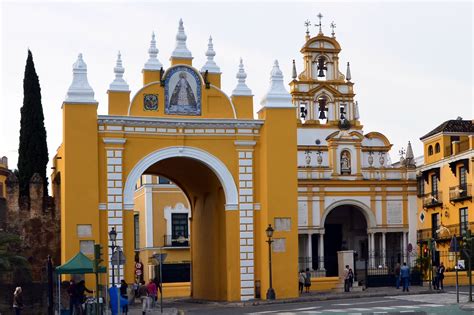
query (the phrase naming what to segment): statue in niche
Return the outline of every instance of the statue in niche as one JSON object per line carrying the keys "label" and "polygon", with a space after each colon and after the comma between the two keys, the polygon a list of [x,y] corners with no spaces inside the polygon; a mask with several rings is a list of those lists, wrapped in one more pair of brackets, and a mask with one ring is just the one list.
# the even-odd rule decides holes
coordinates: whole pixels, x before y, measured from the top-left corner
{"label": "statue in niche", "polygon": [[350,175],[351,173],[351,168],[350,153],[346,150],[345,150],[341,152],[340,164],[341,172],[342,175]]}

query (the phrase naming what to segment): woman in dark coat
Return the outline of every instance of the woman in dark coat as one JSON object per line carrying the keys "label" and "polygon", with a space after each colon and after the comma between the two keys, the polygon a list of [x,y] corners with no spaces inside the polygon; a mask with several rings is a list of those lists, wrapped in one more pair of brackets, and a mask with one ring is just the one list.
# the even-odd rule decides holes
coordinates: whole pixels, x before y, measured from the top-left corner
{"label": "woman in dark coat", "polygon": [[22,289],[21,287],[17,287],[14,292],[13,299],[13,307],[15,311],[15,315],[17,315],[21,314],[21,310],[23,307],[23,298]]}

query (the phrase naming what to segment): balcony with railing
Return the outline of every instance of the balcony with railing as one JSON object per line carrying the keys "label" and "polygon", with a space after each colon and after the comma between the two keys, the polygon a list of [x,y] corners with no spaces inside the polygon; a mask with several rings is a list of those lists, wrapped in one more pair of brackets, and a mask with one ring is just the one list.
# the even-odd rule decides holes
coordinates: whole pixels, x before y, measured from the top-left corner
{"label": "balcony with railing", "polygon": [[181,236],[171,235],[164,235],[164,247],[171,247],[173,248],[180,247],[184,248],[189,247],[189,237],[180,235]]}
{"label": "balcony with railing", "polygon": [[474,231],[474,222],[468,222],[465,226],[461,226],[461,224],[457,224],[445,225],[439,227],[435,230],[431,228],[422,229],[417,231],[417,238],[418,242],[422,241],[426,241],[430,239],[434,239],[440,241],[446,241],[451,240],[452,236],[455,236],[459,238],[463,236],[462,234],[467,230]]}
{"label": "balcony with railing", "polygon": [[472,195],[471,184],[461,184],[463,185],[453,186],[455,187],[450,187],[449,192],[450,202],[458,202],[463,201],[468,199],[472,199]]}
{"label": "balcony with railing", "polygon": [[427,208],[431,208],[435,207],[442,206],[443,202],[442,201],[442,192],[440,191],[436,191],[438,192],[431,192],[423,195],[423,207]]}

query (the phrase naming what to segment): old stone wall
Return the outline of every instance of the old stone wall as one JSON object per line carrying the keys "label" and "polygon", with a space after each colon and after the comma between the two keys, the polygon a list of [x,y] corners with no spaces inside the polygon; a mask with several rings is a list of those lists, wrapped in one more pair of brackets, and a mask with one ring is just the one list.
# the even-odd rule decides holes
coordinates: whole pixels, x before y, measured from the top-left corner
{"label": "old stone wall", "polygon": [[0,228],[9,233],[17,235],[21,238],[22,243],[21,248],[21,254],[28,259],[32,267],[32,275],[34,281],[40,281],[45,278],[46,274],[45,270],[47,255],[51,256],[54,264],[60,264],[60,214],[59,207],[56,207],[53,197],[43,195],[43,183],[42,179],[38,174],[34,174],[30,181],[30,195],[25,197],[20,197],[19,192],[19,183],[17,178],[14,173],[10,173],[6,182],[7,191],[5,200],[3,220],[0,221]]}

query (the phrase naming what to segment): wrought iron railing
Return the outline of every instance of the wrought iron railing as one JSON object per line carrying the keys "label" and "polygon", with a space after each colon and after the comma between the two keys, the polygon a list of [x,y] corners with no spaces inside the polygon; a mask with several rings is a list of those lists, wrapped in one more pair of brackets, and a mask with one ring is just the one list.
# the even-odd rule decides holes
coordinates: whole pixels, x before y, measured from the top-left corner
{"label": "wrought iron railing", "polygon": [[443,225],[438,228],[439,232],[437,233],[433,233],[432,228],[423,229],[417,230],[417,236],[418,242],[423,241],[427,241],[428,239],[443,240],[450,240],[454,236],[459,238],[463,236],[462,232],[469,230],[474,231],[474,222],[468,222],[461,228],[461,224]]}
{"label": "wrought iron railing", "polygon": [[472,195],[471,184],[461,184],[463,185],[453,186],[455,187],[450,187],[449,192],[450,202],[455,202],[464,200],[472,198]]}
{"label": "wrought iron railing", "polygon": [[164,235],[164,236],[164,247],[189,247],[189,237],[187,236],[166,235]]}
{"label": "wrought iron railing", "polygon": [[441,206],[443,204],[442,201],[442,193],[441,191],[437,191],[435,192],[431,192],[423,195],[423,205],[425,208],[429,208]]}

